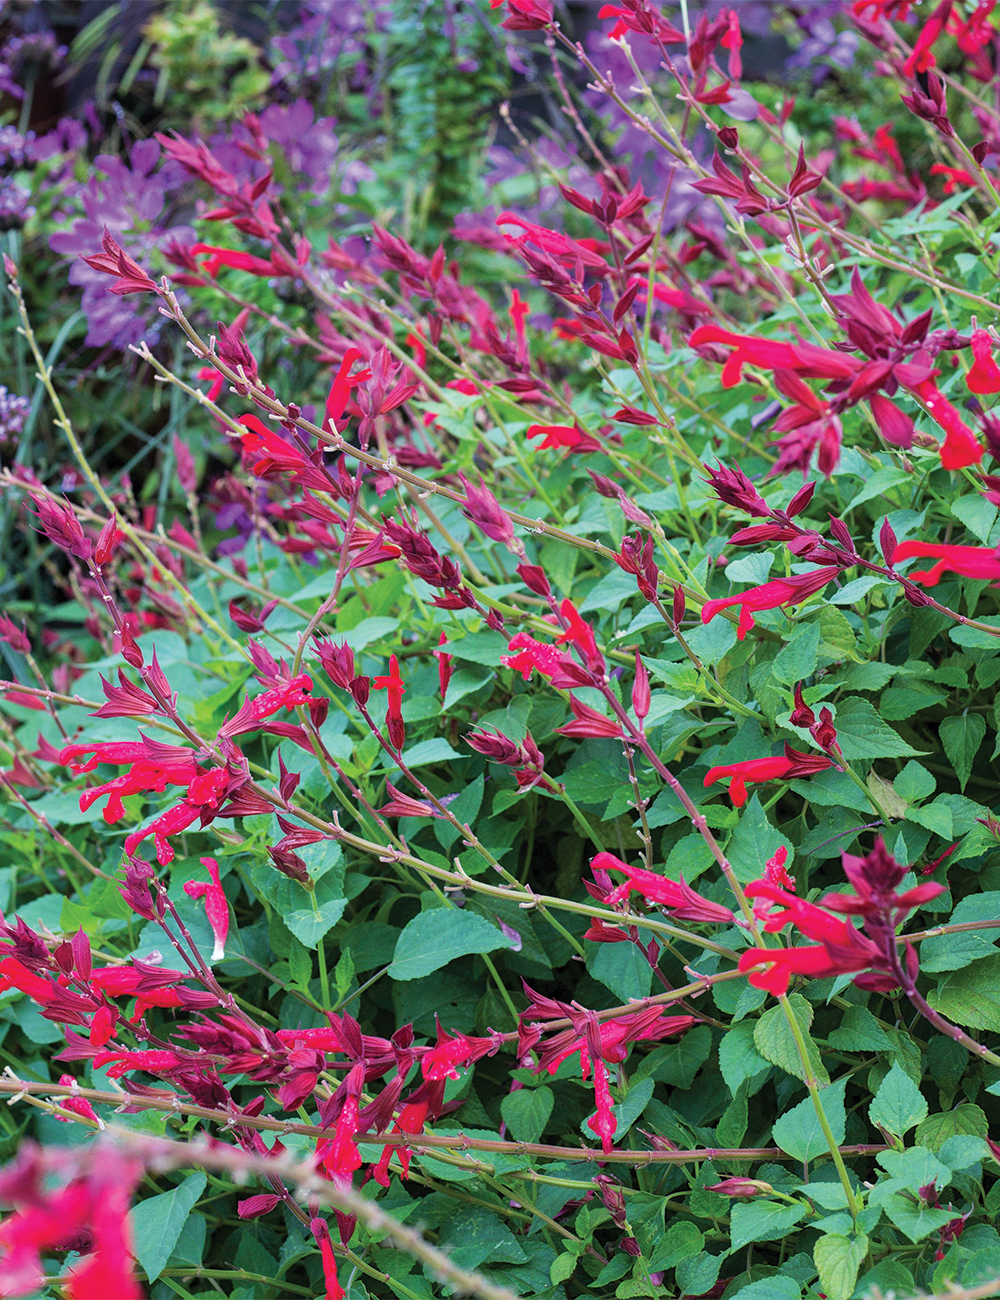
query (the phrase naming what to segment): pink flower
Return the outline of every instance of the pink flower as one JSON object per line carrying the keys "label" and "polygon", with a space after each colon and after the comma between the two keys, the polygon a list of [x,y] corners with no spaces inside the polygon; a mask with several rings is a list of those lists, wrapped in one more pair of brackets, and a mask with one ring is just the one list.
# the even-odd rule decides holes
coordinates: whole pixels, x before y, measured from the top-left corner
{"label": "pink flower", "polygon": [[183,889],[188,896],[195,899],[204,897],[206,914],[214,936],[213,961],[223,960],[225,953],[225,943],[229,926],[229,911],[228,902],[221,885],[217,860],[212,857],[203,857],[199,859],[211,878],[211,883],[189,881],[184,884]]}

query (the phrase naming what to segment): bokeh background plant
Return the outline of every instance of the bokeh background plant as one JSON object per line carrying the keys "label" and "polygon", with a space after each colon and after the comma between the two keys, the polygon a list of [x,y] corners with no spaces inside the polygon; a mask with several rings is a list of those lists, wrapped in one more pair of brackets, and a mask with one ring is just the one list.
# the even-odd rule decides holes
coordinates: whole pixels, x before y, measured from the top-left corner
{"label": "bokeh background plant", "polygon": [[559,5],[546,0],[329,0],[247,5],[167,3],[0,7],[0,231],[7,285],[0,307],[0,761],[1,1057],[0,1294],[85,1297],[510,1295],[795,1298],[999,1292],[1000,928],[998,430],[996,17],[991,1]]}

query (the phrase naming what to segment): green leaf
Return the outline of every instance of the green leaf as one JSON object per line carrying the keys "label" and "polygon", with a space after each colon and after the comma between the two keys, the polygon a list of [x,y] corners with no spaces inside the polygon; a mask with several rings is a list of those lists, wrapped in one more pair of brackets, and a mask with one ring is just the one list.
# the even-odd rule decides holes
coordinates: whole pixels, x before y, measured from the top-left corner
{"label": "green leaf", "polygon": [[675,1267],[683,1260],[699,1254],[703,1249],[704,1235],[692,1222],[679,1220],[672,1224],[660,1240],[650,1258],[649,1267],[651,1272],[663,1271]]}
{"label": "green leaf", "polygon": [[901,1137],[928,1115],[928,1104],[918,1087],[898,1064],[894,1064],[880,1086],[869,1108],[869,1117],[873,1124],[881,1127],[894,1136]]}
{"label": "green leaf", "polygon": [[569,1279],[575,1270],[579,1259],[577,1254],[566,1251],[556,1256],[550,1267],[550,1281],[555,1286]]}
{"label": "green leaf", "polygon": [[839,1025],[829,1033],[828,1040],[831,1046],[844,1051],[882,1052],[891,1050],[892,1042],[880,1027],[874,1015],[862,1006],[851,1006],[845,1012]]}
{"label": "green leaf", "polygon": [[731,1231],[731,1247],[734,1252],[752,1242],[776,1240],[782,1237],[809,1212],[806,1204],[794,1205],[756,1199],[748,1202],[737,1202],[732,1205],[730,1225]]}
{"label": "green leaf", "polygon": [[939,725],[939,734],[946,754],[954,769],[963,792],[968,781],[976,755],[986,734],[986,720],[979,714],[973,712],[945,717]]}
{"label": "green leaf", "polygon": [[158,1278],[172,1254],[193,1207],[205,1190],[207,1179],[203,1172],[196,1172],[189,1175],[172,1190],[139,1202],[131,1212],[135,1254],[139,1264],[151,1282]]}
{"label": "green leaf", "polygon": [[820,638],[820,628],[818,622],[810,622],[797,625],[789,641],[777,654],[771,665],[772,673],[776,679],[786,685],[793,685],[806,679],[816,671]]}
{"label": "green leaf", "polygon": [[819,1275],[819,1285],[828,1300],[848,1300],[853,1294],[859,1270],[867,1254],[869,1242],[867,1236],[861,1235],[853,1240],[837,1234],[827,1234],[817,1240],[813,1249],[813,1256]]}
{"label": "green leaf", "polygon": [[501,1115],[516,1142],[538,1143],[551,1114],[554,1104],[554,1093],[546,1085],[534,1088],[522,1088],[506,1096],[501,1103]]}
{"label": "green leaf", "polygon": [[964,1135],[985,1138],[989,1135],[989,1122],[985,1113],[979,1106],[972,1103],[963,1103],[944,1113],[929,1116],[920,1123],[916,1131],[915,1140],[933,1151],[939,1151],[951,1138]]}
{"label": "green leaf", "polygon": [[905,801],[912,804],[933,794],[936,787],[936,778],[925,768],[911,759],[894,779],[893,784],[896,793]]}
{"label": "green leaf", "polygon": [[922,1201],[917,1202],[901,1194],[892,1193],[882,1201],[882,1208],[892,1223],[915,1244],[938,1230],[955,1217],[953,1212],[932,1208]]}
{"label": "green leaf", "polygon": [[927,996],[931,1006],[945,1017],[967,1027],[1000,1032],[1000,954],[976,961],[971,965],[951,974]]}
{"label": "green leaf", "polygon": [[[465,757],[454,749],[444,737],[432,737],[414,745],[403,752],[403,760],[410,769],[414,768]],[[383,755],[383,766],[390,768],[394,766],[394,760],[388,755]]]}
{"label": "green leaf", "polygon": [[643,1057],[633,1077],[635,1082],[647,1077],[683,1089],[690,1087],[695,1075],[711,1054],[712,1044],[712,1034],[708,1026],[702,1025],[690,1030],[675,1042],[664,1044]]}
{"label": "green leaf", "polygon": [[413,917],[402,930],[396,945],[393,961],[388,970],[389,977],[400,982],[428,976],[461,956],[485,953],[512,946],[513,941],[478,914],[458,909],[436,908]]}
{"label": "green leaf", "polygon": [[783,846],[789,851],[787,865],[790,870],[794,848],[769,821],[758,796],[755,792],[741,813],[739,821],[727,846],[727,854],[737,878],[743,884],[763,877],[766,862]]}
{"label": "green leaf", "polygon": [[641,948],[634,943],[588,944],[587,967],[592,977],[609,989],[623,1002],[648,996],[651,988],[652,969]]}
{"label": "green leaf", "polygon": [[951,513],[964,524],[984,545],[988,543],[991,530],[996,521],[998,512],[996,506],[992,505],[979,493],[960,497],[949,504]]}
{"label": "green leaf", "polygon": [[758,1053],[754,1044],[754,1022],[742,1020],[725,1033],[719,1045],[719,1060],[721,1073],[728,1089],[735,1096],[741,1084],[768,1069],[771,1063]]}
{"label": "green leaf", "polygon": [[700,1295],[709,1290],[715,1285],[724,1257],[720,1255],[712,1255],[706,1252],[702,1252],[682,1260],[675,1266],[675,1276],[677,1288],[681,1294]]}
{"label": "green leaf", "polygon": [[[754,1045],[761,1056],[794,1077],[805,1080],[806,1076],[795,1039],[782,1006],[776,1006],[765,1012],[758,1021],[754,1030]],[[815,1078],[822,1084],[829,1084],[829,1076],[821,1060],[819,1050],[809,1033],[814,1014],[812,1006],[799,994],[790,994],[788,1001],[805,1039],[811,1068]]]}
{"label": "green leaf", "polygon": [[[1000,922],[997,928],[934,936],[921,943],[920,958],[921,969],[928,972],[959,970],[980,958],[995,955],[994,943],[1000,936]],[[1000,916],[1000,891],[990,891],[982,894],[976,894],[961,900],[948,920],[948,925],[987,920],[994,921]]]}
{"label": "green leaf", "polygon": [[313,950],[327,933],[340,919],[347,905],[339,872],[330,870],[318,880],[312,893],[279,872],[269,863],[255,863],[251,870],[251,879],[255,888],[266,898],[287,928],[306,948]]}
{"label": "green leaf", "polygon": [[837,704],[836,723],[839,742],[845,759],[850,761],[894,757],[911,757],[920,753],[906,742],[897,732],[886,724],[870,702],[859,697],[850,697]]}
{"label": "green leaf", "polygon": [[503,1221],[495,1213],[484,1207],[472,1205],[463,1207],[447,1219],[442,1229],[441,1244],[448,1247],[448,1252],[453,1261],[462,1268],[475,1269],[485,1263],[526,1263],[528,1258],[517,1239]]}
{"label": "green leaf", "polygon": [[[830,1149],[822,1129],[812,1097],[808,1097],[776,1119],[772,1132],[774,1141],[784,1151],[798,1161],[807,1163],[824,1153],[828,1154]],[[846,1126],[846,1115],[844,1101],[846,1081],[840,1081],[820,1090],[818,1096],[827,1122],[838,1145],[844,1142]]]}

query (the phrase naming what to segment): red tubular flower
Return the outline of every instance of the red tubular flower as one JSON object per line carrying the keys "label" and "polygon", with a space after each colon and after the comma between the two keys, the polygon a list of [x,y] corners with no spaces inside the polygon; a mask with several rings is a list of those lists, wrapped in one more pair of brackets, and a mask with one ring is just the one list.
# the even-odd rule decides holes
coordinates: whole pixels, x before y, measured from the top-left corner
{"label": "red tubular flower", "polygon": [[187,881],[182,888],[188,896],[195,899],[204,897],[205,901],[206,915],[212,930],[214,939],[213,961],[223,960],[225,953],[225,943],[229,926],[229,911],[228,902],[221,885],[217,860],[212,857],[203,857],[199,860],[207,870],[211,879],[210,883]]}
{"label": "red tubular flower", "polygon": [[94,270],[116,277],[116,283],[110,287],[110,293],[121,296],[136,292],[159,292],[156,284],[116,241],[105,226],[102,238],[103,253],[81,258],[84,262]]}
{"label": "red tubular flower", "polygon": [[784,369],[806,377],[837,379],[851,378],[860,368],[860,362],[840,352],[804,343],[795,344],[733,333],[714,325],[697,326],[688,339],[689,345],[695,348],[714,343],[732,345],[735,349],[724,365],[721,379],[723,387],[732,387],[741,381],[743,365],[750,364],[769,370]]}
{"label": "red tubular flower", "polygon": [[239,250],[227,249],[202,243],[198,243],[191,247],[191,254],[208,254],[202,265],[204,273],[215,280],[222,266],[243,270],[255,275],[268,278],[289,273],[277,266],[270,260],[260,258]]}
{"label": "red tubular flower", "polygon": [[508,652],[500,655],[500,663],[521,673],[526,682],[535,670],[551,679],[555,685],[587,685],[587,677],[571,657],[558,650],[554,645],[539,642],[525,633],[517,633],[508,644]]}
{"label": "red tubular flower", "polygon": [[787,855],[787,849],[782,844],[777,851],[774,856],[765,863],[765,878],[766,882],[779,888],[793,892],[795,888],[795,879],[789,875],[786,869]]}
{"label": "red tubular flower", "polygon": [[275,472],[282,474],[295,474],[307,469],[308,465],[304,453],[274,430],[264,425],[259,418],[251,414],[245,414],[238,419],[247,431],[238,435],[245,451],[253,460],[253,472],[256,477],[264,477]]}
{"label": "red tubular flower", "polygon": [[320,1248],[324,1279],[325,1293],[324,1300],[344,1300],[345,1293],[339,1282],[335,1257],[329,1227],[324,1220],[317,1216],[311,1219],[309,1225],[313,1236]]}
{"label": "red tubular flower", "polygon": [[[102,785],[84,790],[80,796],[80,808],[84,811],[103,795],[108,795],[103,814],[105,822],[112,824],[125,816],[122,798],[130,794],[146,792],[162,793],[168,784],[190,785],[201,773],[190,750],[144,740],[140,742],[81,743],[67,746],[60,752],[60,762],[78,773],[90,771],[99,763],[132,763],[129,772]],[[93,755],[84,765],[79,765],[75,760],[87,752]]]}
{"label": "red tubular flower", "polygon": [[371,372],[367,369],[361,371],[352,376],[349,375],[350,368],[362,355],[359,349],[351,347],[347,349],[329,390],[325,408],[325,426],[334,432],[337,422],[343,415],[350,397],[351,389],[371,377]]}
{"label": "red tubular flower", "polygon": [[985,394],[1000,392],[1000,370],[992,355],[992,338],[986,330],[977,329],[972,332],[971,344],[975,362],[966,377],[967,386],[972,393]]}
{"label": "red tubular flower", "polygon": [[703,605],[701,616],[702,623],[707,624],[723,609],[740,606],[740,615],[737,633],[738,640],[742,640],[755,625],[754,613],[764,610],[778,608],[784,605],[799,604],[833,580],[837,571],[830,568],[818,568],[807,573],[774,580],[733,596],[710,600]]}
{"label": "red tubular flower", "polygon": [[390,657],[390,674],[374,677],[372,684],[373,689],[387,689],[387,703],[386,726],[390,742],[397,752],[402,750],[405,739],[405,729],[401,713],[402,697],[406,689],[400,675],[397,656],[393,653]]}
{"label": "red tubular flower", "polygon": [[576,426],[532,424],[528,429],[526,435],[529,440],[542,436],[543,440],[536,450],[556,449],[562,447],[585,451],[591,451],[600,449],[600,442]]}
{"label": "red tubular flower", "polygon": [[749,974],[749,981],[751,985],[777,996],[787,993],[792,978],[797,975],[809,978],[826,978],[864,968],[868,963],[861,966],[845,966],[833,960],[824,946],[805,946],[787,949],[750,949],[741,955],[739,966],[740,971]]}
{"label": "red tubular flower", "polygon": [[906,76],[912,77],[917,73],[925,73],[935,65],[936,61],[932,51],[932,47],[943,31],[953,8],[953,0],[942,0],[919,33],[910,55],[902,66]]}
{"label": "red tubular flower", "polygon": [[966,426],[959,412],[939,390],[932,377],[915,384],[911,390],[924,401],[931,416],[945,432],[945,439],[940,448],[941,465],[944,469],[954,470],[977,464],[983,458],[983,450],[972,431]]}
{"label": "red tubular flower", "polygon": [[575,720],[557,729],[559,734],[570,736],[596,738],[617,738],[621,736],[621,723],[584,704],[571,695],[570,706]]}
{"label": "red tubular flower", "polygon": [[601,852],[591,860],[591,869],[620,872],[628,877],[626,883],[618,886],[604,900],[606,904],[612,905],[620,901],[633,891],[641,893],[645,898],[661,905],[679,919],[723,924],[732,923],[734,915],[730,909],[701,897],[681,878],[676,882],[654,872],[628,865],[609,852]]}
{"label": "red tubular flower", "polygon": [[604,658],[597,645],[593,629],[580,615],[570,599],[564,599],[560,606],[560,614],[567,624],[566,628],[556,639],[556,644],[570,642],[578,648],[589,669],[599,673],[604,671]]}
{"label": "red tubular flower", "polygon": [[813,774],[833,766],[830,757],[801,753],[786,743],[784,755],[743,761],[711,767],[704,780],[704,786],[708,787],[724,777],[731,777],[729,795],[735,808],[743,807],[747,800],[746,782],[759,783],[777,779],[788,780]]}
{"label": "red tubular flower", "polygon": [[613,1150],[613,1141],[617,1126],[613,1111],[613,1103],[608,1082],[607,1068],[603,1060],[598,1057],[594,1061],[594,1084],[596,1107],[596,1114],[587,1120],[587,1125],[600,1139],[603,1151],[606,1155]]}
{"label": "red tubular flower", "polygon": [[941,163],[935,163],[930,168],[931,174],[939,174],[947,177],[944,186],[944,192],[946,196],[954,195],[961,188],[975,188],[976,180],[974,176],[964,169],[952,167]]}
{"label": "red tubular flower", "polygon": [[962,576],[980,580],[1000,580],[1000,552],[995,548],[931,543],[909,540],[900,543],[895,551],[893,559],[894,564],[913,557],[932,558],[938,560],[930,569],[915,571],[907,575],[909,579],[927,586],[936,586],[945,572],[954,572]]}
{"label": "red tubular flower", "polygon": [[[554,257],[560,264],[571,267],[581,264],[594,270],[607,271],[607,263],[602,257],[583,244],[563,234],[530,222],[513,213],[504,211],[496,219],[496,225],[513,225],[522,229],[525,233],[516,239],[510,238],[511,244],[531,243]],[[535,3],[535,0],[515,0],[515,2]]]}

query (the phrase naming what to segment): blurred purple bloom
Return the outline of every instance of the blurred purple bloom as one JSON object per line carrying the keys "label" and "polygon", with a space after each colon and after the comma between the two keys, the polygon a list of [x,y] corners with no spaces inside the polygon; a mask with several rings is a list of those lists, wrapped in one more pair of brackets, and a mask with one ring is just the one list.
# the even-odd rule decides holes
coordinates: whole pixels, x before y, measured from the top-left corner
{"label": "blurred purple bloom", "polygon": [[160,321],[154,307],[116,296],[108,290],[108,277],[92,269],[79,259],[100,249],[104,227],[142,265],[148,265],[151,253],[171,239],[183,244],[193,244],[196,235],[190,227],[159,225],[168,192],[186,181],[183,169],[170,162],[154,173],[161,149],[154,140],[137,143],[131,151],[130,166],[112,155],[98,155],[94,166],[105,173],[105,179],[94,177],[79,192],[85,216],[74,221],[71,229],[51,236],[49,243],[53,251],[75,259],[69,273],[69,282],[83,287],[82,305],[88,320],[87,345],[124,348],[142,341],[153,342],[158,335]]}
{"label": "blurred purple bloom", "polygon": [[852,30],[836,31],[832,19],[844,11],[840,0],[825,0],[797,15],[796,21],[805,38],[785,65],[790,70],[812,68],[812,84],[817,85],[827,77],[833,66],[844,70],[853,64],[859,41],[858,34]]}
{"label": "blurred purple bloom", "polygon": [[28,398],[10,393],[6,387],[0,385],[0,449],[8,450],[15,446],[22,431],[30,411],[31,404]]}
{"label": "blurred purple bloom", "polygon": [[21,228],[36,209],[28,204],[31,196],[30,191],[7,177],[0,177],[0,232]]}

